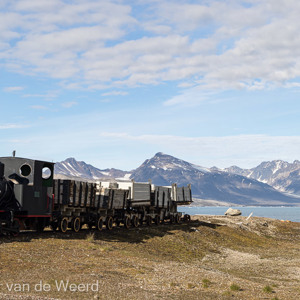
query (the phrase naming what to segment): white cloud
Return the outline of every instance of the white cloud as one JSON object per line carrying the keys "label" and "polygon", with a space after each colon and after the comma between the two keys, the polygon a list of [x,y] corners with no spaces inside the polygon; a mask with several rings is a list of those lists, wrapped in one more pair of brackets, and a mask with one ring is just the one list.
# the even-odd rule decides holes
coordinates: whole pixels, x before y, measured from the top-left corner
{"label": "white cloud", "polygon": [[[21,66],[23,70],[58,78],[70,78],[81,72],[80,59],[80,54],[92,48],[99,48],[103,47],[104,42],[117,39],[124,35],[124,30],[121,26],[128,26],[134,23],[134,19],[130,15],[131,7],[124,5],[118,4],[108,1],[95,2],[93,1],[68,3],[64,1],[23,1],[11,4],[7,9],[10,13],[10,17],[5,17],[7,13],[0,13],[0,28],[3,28],[2,33],[14,32],[19,34],[19,38],[13,42],[10,49],[0,55],[0,59],[2,58],[9,62],[5,67],[14,66],[12,62]],[[18,70],[14,67],[13,70]]]}
{"label": "white cloud", "polygon": [[[174,3],[167,1],[163,1],[158,4],[157,11],[158,17],[164,21],[168,24],[175,25],[178,30],[183,31],[190,30],[194,30],[201,26],[205,26],[213,24],[215,18],[214,14],[214,10],[208,5],[195,4],[183,3]],[[212,3],[216,3],[213,0]]]}
{"label": "white cloud", "polygon": [[300,73],[300,40],[299,36],[300,22],[299,16],[300,6],[297,0],[285,1],[248,1],[246,6],[243,1],[209,1],[199,4],[177,1],[142,1],[137,4],[109,1],[67,1],[26,0],[18,2],[3,2],[0,17],[0,46],[3,50],[0,54],[0,62],[12,71],[47,76],[64,80],[64,86],[75,87],[103,88],[159,84],[166,81],[182,81],[180,86],[185,86],[187,82],[196,82],[201,90],[246,89],[264,89],[274,86],[288,87],[297,86]]}
{"label": "white cloud", "polygon": [[55,0],[50,1],[44,0],[24,0],[17,2],[15,5],[15,9],[19,11],[26,12],[50,12],[55,10],[59,8],[61,8],[61,1]]}
{"label": "white cloud", "polygon": [[128,92],[120,91],[110,91],[112,92],[107,92],[100,95],[104,96],[123,96],[128,95]]}
{"label": "white cloud", "polygon": [[45,101],[52,101],[53,99],[58,97],[59,92],[55,90],[54,91],[50,91],[45,93],[46,94],[26,94],[22,95],[22,97],[27,98],[44,98]]}
{"label": "white cloud", "polygon": [[21,124],[2,124],[4,125],[0,125],[0,130],[11,129],[18,129],[25,128],[29,127],[29,125]]}
{"label": "white cloud", "polygon": [[21,86],[12,86],[10,87],[5,87],[3,90],[6,92],[10,92],[21,91],[25,88]]}
{"label": "white cloud", "polygon": [[69,101],[71,102],[66,102],[61,104],[62,106],[62,107],[66,108],[70,108],[78,104],[78,103],[74,101]]}
{"label": "white cloud", "polygon": [[46,110],[49,108],[47,106],[41,105],[32,105],[31,108],[38,110]]}
{"label": "white cloud", "polygon": [[184,90],[183,90],[181,94],[177,95],[166,101],[164,103],[165,106],[182,105],[186,107],[187,106],[193,106],[197,105],[202,102],[205,101],[211,97],[214,93],[212,92],[204,92],[198,87],[194,87]]}

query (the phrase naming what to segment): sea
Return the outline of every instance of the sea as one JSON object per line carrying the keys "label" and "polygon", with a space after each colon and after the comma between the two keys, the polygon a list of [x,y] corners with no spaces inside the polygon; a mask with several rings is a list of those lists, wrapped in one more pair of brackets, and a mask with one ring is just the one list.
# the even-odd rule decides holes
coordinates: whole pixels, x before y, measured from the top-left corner
{"label": "sea", "polygon": [[[242,212],[242,216],[249,216],[252,212],[252,216],[260,217],[264,217],[276,219],[281,220],[288,220],[294,222],[300,222],[300,207],[260,207],[256,206],[254,207],[248,206],[243,207],[230,207],[238,209]],[[223,215],[229,207],[223,206],[202,206],[204,207],[196,206],[179,206],[177,211],[183,212],[190,215]]]}

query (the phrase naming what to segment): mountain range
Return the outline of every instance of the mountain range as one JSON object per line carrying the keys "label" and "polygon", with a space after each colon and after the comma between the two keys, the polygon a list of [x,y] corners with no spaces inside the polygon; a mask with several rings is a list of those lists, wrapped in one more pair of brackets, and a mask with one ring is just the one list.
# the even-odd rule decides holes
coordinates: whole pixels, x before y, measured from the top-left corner
{"label": "mountain range", "polygon": [[296,161],[292,163],[288,163],[280,160],[269,162],[264,162],[255,168],[249,169],[244,169],[234,166],[224,169],[214,168],[205,168],[160,152],[153,157],[147,160],[140,166],[136,169],[130,171],[126,171],[115,169],[106,169],[102,170],[73,158],[69,158],[55,165],[55,174],[56,178],[82,179],[90,181],[121,180],[134,180],[138,182],[144,182],[150,180],[157,185],[170,185],[175,182],[179,185],[183,185],[192,184],[192,191],[195,204],[240,205],[295,205],[300,206],[300,184],[299,174],[300,172],[300,162]]}
{"label": "mountain range", "polygon": [[93,166],[82,161],[78,161],[74,158],[69,158],[61,162],[55,163],[55,174],[57,178],[70,178],[74,179],[95,180],[100,180],[98,179],[104,180],[120,178],[125,179],[125,178],[130,179],[129,176],[132,175],[128,172],[112,168],[108,169],[101,170]]}
{"label": "mountain range", "polygon": [[300,195],[300,161],[296,160],[292,163],[290,163],[280,160],[273,160],[275,161],[265,162],[261,163],[260,165],[254,168],[250,169],[242,169],[236,166],[233,166],[224,170],[229,173],[237,174],[260,181],[269,185],[280,191]]}

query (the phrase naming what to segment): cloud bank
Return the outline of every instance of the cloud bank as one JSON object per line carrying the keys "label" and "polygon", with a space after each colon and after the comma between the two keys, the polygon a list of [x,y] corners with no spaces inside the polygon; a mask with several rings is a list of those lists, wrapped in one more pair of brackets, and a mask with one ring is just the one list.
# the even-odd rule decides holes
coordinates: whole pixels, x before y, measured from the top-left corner
{"label": "cloud bank", "polygon": [[[158,84],[165,82],[174,81],[180,86],[197,86],[200,91],[205,90],[243,89],[258,90],[273,87],[299,87],[300,64],[299,53],[300,6],[299,1],[264,0],[260,1],[210,1],[197,4],[193,1],[139,1],[135,4],[127,1],[105,1],[23,0],[21,1],[1,1],[0,26],[0,65],[8,70],[34,76],[44,76],[60,80],[65,87],[76,88],[103,89],[109,87],[119,88]],[[168,102],[169,106],[179,101]]]}

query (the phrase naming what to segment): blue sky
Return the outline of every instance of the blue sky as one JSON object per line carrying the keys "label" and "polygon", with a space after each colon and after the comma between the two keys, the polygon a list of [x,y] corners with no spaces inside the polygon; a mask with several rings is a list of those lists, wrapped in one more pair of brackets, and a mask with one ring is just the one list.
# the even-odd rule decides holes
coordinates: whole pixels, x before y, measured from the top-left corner
{"label": "blue sky", "polygon": [[236,165],[247,168],[253,167],[266,160],[282,159],[290,162],[300,158],[299,116],[300,112],[299,96],[300,88],[300,1],[263,0],[241,1],[149,1],[145,0],[129,1],[102,1],[26,0],[12,1],[0,0],[0,101],[1,105],[0,132],[0,156],[8,156],[16,149],[19,156],[60,162],[70,156],[102,168],[112,167],[129,170],[135,168],[158,152],[163,152],[206,167]]}

